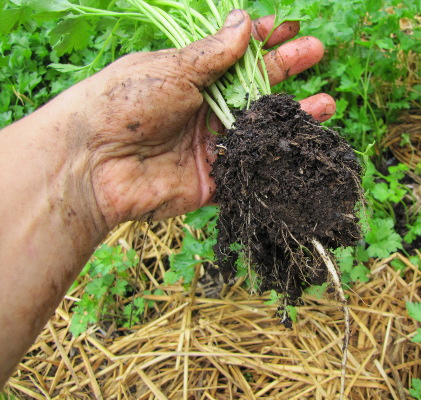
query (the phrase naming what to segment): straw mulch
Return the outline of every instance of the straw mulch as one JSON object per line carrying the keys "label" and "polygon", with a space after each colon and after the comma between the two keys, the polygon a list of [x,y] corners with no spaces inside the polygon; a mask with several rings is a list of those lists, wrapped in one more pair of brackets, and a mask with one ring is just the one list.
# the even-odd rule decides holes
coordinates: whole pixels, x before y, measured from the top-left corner
{"label": "straw mulch", "polygon": [[[269,296],[249,296],[238,281],[233,287],[223,287],[218,298],[208,297],[217,291],[214,286],[203,284],[203,268],[199,266],[191,289],[188,293],[180,286],[162,286],[162,275],[167,265],[167,257],[180,242],[182,221],[178,218],[154,225],[148,233],[143,258],[142,271],[149,279],[142,289],[162,288],[166,295],[146,297],[155,301],[154,306],[145,311],[145,323],[130,330],[117,329],[114,325],[94,326],[75,340],[69,332],[70,308],[83,289],[78,289],[64,300],[24,359],[5,390],[20,399],[159,399],[208,400],[217,399],[336,399],[339,391],[344,327],[342,309],[334,299],[305,298],[305,306],[299,308],[298,321],[291,330],[285,329],[274,315],[276,307],[263,304]],[[346,374],[346,399],[388,399],[401,400],[410,398],[408,391],[412,377],[421,377],[421,345],[410,341],[417,328],[416,324],[406,313],[405,301],[421,301],[421,271],[400,254],[383,261],[372,261],[370,283],[357,285],[348,291],[352,330]],[[123,225],[108,238],[108,243],[139,246],[146,228],[144,224],[128,223]],[[389,265],[393,257],[402,260],[406,267],[403,273],[397,272]]]}
{"label": "straw mulch", "polygon": [[[421,162],[421,114],[418,110],[418,113],[414,111],[413,113],[406,113],[402,114],[397,123],[389,126],[387,133],[382,144],[382,148],[389,148],[398,161],[407,165],[410,169],[415,170]],[[420,183],[420,176],[413,176],[414,180]]]}

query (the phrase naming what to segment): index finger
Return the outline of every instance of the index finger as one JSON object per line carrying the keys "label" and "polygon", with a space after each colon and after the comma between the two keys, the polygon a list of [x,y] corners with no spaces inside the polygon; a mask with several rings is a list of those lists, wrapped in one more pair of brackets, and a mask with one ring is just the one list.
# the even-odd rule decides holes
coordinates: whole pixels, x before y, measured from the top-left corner
{"label": "index finger", "polygon": [[[279,44],[283,43],[288,40],[296,36],[300,29],[300,25],[298,21],[286,21],[275,29],[266,43],[264,47],[266,48],[270,48]],[[255,39],[263,42],[267,37],[272,29],[274,24],[275,16],[273,15],[269,15],[257,19],[253,21],[252,28],[252,34]]]}

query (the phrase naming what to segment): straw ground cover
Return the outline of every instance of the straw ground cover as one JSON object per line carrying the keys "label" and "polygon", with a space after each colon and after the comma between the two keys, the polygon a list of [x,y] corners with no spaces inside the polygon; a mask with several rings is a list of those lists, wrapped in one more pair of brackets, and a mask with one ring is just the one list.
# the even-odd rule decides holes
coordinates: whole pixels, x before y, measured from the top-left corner
{"label": "straw ground cover", "polygon": [[[62,303],[7,385],[5,393],[20,399],[232,399],[334,399],[339,390],[344,325],[342,307],[332,298],[305,297],[303,306],[298,308],[298,321],[290,331],[279,324],[275,305],[267,306],[268,296],[250,296],[241,286],[241,280],[231,287],[210,285],[202,265],[198,263],[189,292],[179,285],[164,285],[163,278],[168,256],[181,242],[184,225],[180,217],[169,221],[154,224],[147,235],[141,271],[149,278],[141,281],[141,289],[159,289],[165,291],[161,296],[147,295],[147,300],[154,300],[153,307],[145,309],[141,325],[117,329],[114,324],[96,324],[76,339],[69,332],[72,305],[83,295],[84,283],[78,286]],[[349,348],[345,393],[348,399],[408,399],[411,379],[421,375],[421,345],[410,341],[416,330],[416,322],[406,314],[405,301],[421,302],[421,270],[400,254],[396,253],[384,260],[370,260],[370,282],[356,285],[347,293],[351,319],[351,338]],[[107,238],[107,243],[139,248],[147,228],[145,224],[125,223]],[[396,271],[392,265],[397,259],[405,265],[403,271]],[[201,235],[202,231],[194,231],[194,235]],[[130,279],[136,278],[133,270]]]}

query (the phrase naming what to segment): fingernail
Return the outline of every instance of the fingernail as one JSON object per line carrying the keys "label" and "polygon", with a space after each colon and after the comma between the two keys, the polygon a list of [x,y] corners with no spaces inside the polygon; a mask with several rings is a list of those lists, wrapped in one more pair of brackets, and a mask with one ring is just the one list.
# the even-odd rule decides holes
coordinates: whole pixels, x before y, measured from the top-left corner
{"label": "fingernail", "polygon": [[227,28],[236,27],[240,25],[244,22],[245,18],[245,12],[237,9],[230,12],[226,19],[224,24],[224,28]]}

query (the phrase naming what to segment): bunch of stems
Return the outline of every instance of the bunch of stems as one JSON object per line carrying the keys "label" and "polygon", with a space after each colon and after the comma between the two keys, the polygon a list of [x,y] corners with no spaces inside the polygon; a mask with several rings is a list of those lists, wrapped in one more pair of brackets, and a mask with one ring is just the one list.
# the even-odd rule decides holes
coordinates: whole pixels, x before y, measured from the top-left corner
{"label": "bunch of stems", "polygon": [[[226,15],[233,9],[243,9],[244,5],[242,0],[222,0],[218,5],[220,12],[213,0],[205,0],[209,10],[208,17],[191,7],[190,0],[177,1],[173,0],[155,0],[148,2],[141,0],[126,0],[138,10],[143,17],[158,28],[171,41],[175,48],[180,49],[197,40],[216,33],[223,25]],[[262,51],[264,44],[252,38],[243,57],[227,72],[217,81],[204,90],[203,94],[210,107],[228,130],[232,127],[235,119],[224,97],[225,89],[234,83],[236,76],[247,96],[247,109],[250,105],[250,102],[257,99],[262,95],[271,94],[269,80],[264,63]]]}

